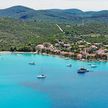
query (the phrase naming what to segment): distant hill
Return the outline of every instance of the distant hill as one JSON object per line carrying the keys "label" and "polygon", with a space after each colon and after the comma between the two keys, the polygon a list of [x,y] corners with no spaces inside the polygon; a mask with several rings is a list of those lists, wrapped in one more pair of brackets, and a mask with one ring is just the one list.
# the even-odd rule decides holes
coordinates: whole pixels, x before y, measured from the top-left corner
{"label": "distant hill", "polygon": [[97,12],[95,11],[91,11],[85,12],[78,9],[66,9],[62,10],[58,9],[40,10],[35,10],[27,7],[21,6],[16,6],[12,7],[5,9],[0,10],[0,17],[7,17],[14,18],[27,21],[31,20],[38,21],[57,22],[55,23],[59,22],[60,23],[80,23],[80,24],[92,22],[98,22],[107,23],[108,21],[108,10],[99,11]]}
{"label": "distant hill", "polygon": [[[34,14],[33,13],[37,12],[36,11],[32,9],[26,7],[20,6],[16,6],[12,7],[5,9],[0,10],[0,17],[7,17],[21,19],[21,18],[24,19],[30,19],[34,16],[30,17],[30,16]],[[25,16],[25,17],[24,18],[24,16]]]}

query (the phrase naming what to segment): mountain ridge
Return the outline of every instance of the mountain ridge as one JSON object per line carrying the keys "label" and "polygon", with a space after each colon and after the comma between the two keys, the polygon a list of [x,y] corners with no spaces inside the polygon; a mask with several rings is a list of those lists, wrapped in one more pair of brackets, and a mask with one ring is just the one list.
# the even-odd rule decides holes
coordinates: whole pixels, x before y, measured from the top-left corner
{"label": "mountain ridge", "polygon": [[32,21],[30,20],[41,21],[56,22],[69,23],[82,23],[82,20],[86,22],[106,22],[104,23],[108,22],[108,10],[94,11],[83,11],[79,9],[53,9],[41,10],[37,10],[23,6],[19,5],[20,6],[15,6],[4,9],[1,9],[0,12],[0,17],[6,17],[13,18],[21,20],[30,21],[28,20]]}

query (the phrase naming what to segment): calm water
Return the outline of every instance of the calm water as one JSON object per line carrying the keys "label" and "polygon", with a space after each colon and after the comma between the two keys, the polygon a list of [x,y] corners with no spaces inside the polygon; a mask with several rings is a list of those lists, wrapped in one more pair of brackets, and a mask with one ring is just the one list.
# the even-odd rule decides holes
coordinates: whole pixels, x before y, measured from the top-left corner
{"label": "calm water", "polygon": [[[37,55],[29,54],[4,54],[0,56],[0,108],[108,108],[108,63],[106,62],[84,62],[72,60],[66,60],[63,58],[48,56]],[[87,73],[83,75],[81,75],[77,74],[77,69],[81,67],[86,67],[91,71]],[[47,78],[44,80],[40,80],[36,78],[36,74],[37,75],[41,73],[47,74]],[[32,61],[34,61],[37,63],[34,67],[27,64]],[[97,65],[97,68],[91,68],[89,64],[91,63]],[[72,64],[72,68],[66,67],[66,65],[71,63]]]}

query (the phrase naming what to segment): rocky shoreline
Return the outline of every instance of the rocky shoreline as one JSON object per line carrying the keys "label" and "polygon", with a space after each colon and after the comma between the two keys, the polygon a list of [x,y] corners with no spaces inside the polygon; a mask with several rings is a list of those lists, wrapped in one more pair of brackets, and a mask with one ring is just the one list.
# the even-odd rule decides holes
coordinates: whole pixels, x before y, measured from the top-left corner
{"label": "rocky shoreline", "polygon": [[83,59],[85,58],[81,59],[76,58],[78,57],[73,56],[69,56],[64,54],[63,56],[63,54],[59,54],[47,53],[43,52],[45,53],[37,52],[23,52],[13,51],[15,52],[7,51],[1,51],[0,54],[27,54],[25,53],[34,54],[38,54],[50,56],[58,56],[68,60],[68,59],[72,59],[77,60],[90,62],[88,61],[95,61],[104,62],[108,62],[108,60],[98,59],[93,58],[95,59]]}

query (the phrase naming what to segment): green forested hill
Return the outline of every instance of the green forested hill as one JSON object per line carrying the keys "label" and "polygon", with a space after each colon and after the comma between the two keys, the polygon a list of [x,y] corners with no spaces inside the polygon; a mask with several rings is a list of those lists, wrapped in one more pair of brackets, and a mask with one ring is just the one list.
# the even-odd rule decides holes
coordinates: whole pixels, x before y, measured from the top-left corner
{"label": "green forested hill", "polygon": [[25,46],[29,47],[46,41],[52,41],[55,39],[53,39],[56,35],[61,34],[59,30],[55,24],[48,23],[42,22],[25,22],[17,20],[11,19],[1,18],[0,21],[0,50],[8,50],[12,47],[17,47],[18,51],[19,50]]}
{"label": "green forested hill", "polygon": [[59,25],[63,30],[65,32],[61,32],[57,26],[56,23],[31,21],[24,21],[12,19],[4,18],[0,18],[0,50],[11,50],[26,51],[33,51],[36,45],[40,43],[47,42],[55,43],[55,40],[60,39],[71,43],[76,41],[80,39],[84,39],[88,41],[89,42],[103,42],[104,44],[108,44],[108,24],[102,23],[92,23],[83,25],[77,24],[59,24]]}

